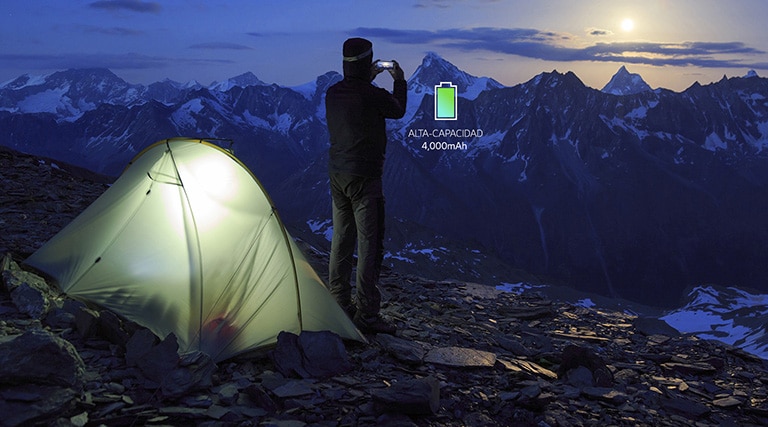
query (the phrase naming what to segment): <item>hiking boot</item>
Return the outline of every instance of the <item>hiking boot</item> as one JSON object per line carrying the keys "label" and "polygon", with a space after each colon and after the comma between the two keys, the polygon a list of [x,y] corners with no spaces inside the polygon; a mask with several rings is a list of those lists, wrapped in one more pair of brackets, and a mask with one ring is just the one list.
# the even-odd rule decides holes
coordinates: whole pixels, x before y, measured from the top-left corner
{"label": "hiking boot", "polygon": [[395,325],[389,321],[383,318],[380,314],[370,315],[363,315],[359,310],[353,318],[353,322],[363,333],[383,333],[393,335],[397,329]]}

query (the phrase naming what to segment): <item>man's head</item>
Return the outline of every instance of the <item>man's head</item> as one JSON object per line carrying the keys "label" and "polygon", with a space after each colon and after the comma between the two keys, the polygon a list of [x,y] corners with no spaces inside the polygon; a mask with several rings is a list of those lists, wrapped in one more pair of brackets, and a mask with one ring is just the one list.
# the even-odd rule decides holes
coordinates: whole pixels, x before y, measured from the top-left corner
{"label": "man's head", "polygon": [[361,38],[350,38],[345,41],[343,47],[343,66],[344,76],[370,80],[373,54],[371,41]]}

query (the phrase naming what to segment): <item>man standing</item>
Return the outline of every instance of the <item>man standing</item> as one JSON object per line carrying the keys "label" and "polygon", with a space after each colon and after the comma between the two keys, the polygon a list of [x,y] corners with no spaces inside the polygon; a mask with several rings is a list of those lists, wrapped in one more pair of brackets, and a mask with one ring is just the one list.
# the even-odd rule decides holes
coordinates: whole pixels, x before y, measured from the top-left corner
{"label": "man standing", "polygon": [[[388,70],[394,79],[393,92],[374,86],[371,82],[383,69],[373,63],[372,42],[361,38],[349,38],[343,44],[343,63],[344,79],[326,90],[326,116],[330,136],[329,171],[333,211],[333,232],[329,270],[329,287],[338,303],[351,315],[357,308],[352,320],[364,332],[394,333],[396,327],[380,316],[381,295],[378,284],[383,254],[384,220],[384,199],[382,189],[382,178],[386,144],[386,132],[385,119],[399,119],[406,113],[407,86],[403,71],[396,62]],[[355,242],[358,250],[355,305],[351,298],[351,278]]]}

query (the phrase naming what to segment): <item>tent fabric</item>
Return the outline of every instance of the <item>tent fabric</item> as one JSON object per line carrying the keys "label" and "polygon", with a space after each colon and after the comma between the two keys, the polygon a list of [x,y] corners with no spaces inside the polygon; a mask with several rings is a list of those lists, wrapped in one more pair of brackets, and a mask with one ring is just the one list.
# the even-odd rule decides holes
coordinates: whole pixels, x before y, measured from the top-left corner
{"label": "tent fabric", "polygon": [[202,350],[218,361],[274,343],[279,332],[290,332],[331,330],[346,339],[365,340],[333,298],[286,231],[271,200],[256,177],[230,153],[204,140],[175,138],[157,142],[137,155],[113,185],[67,226],[27,259],[26,263],[53,277],[64,292],[73,297],[91,302],[118,313],[148,328],[162,338],[173,332],[178,338],[180,351]]}

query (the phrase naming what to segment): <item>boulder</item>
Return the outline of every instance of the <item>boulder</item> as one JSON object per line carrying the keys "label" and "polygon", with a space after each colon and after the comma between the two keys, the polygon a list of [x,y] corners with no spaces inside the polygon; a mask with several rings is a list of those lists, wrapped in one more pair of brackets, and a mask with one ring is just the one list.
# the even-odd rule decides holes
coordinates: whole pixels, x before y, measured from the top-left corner
{"label": "boulder", "polygon": [[634,319],[632,323],[636,330],[647,336],[658,335],[663,335],[671,337],[681,336],[680,332],[665,321],[661,319],[649,317],[639,317]]}
{"label": "boulder", "polygon": [[194,351],[185,354],[180,357],[178,362],[179,366],[171,371],[162,379],[161,388],[162,395],[166,397],[177,397],[182,396],[193,390],[212,386],[212,377],[215,372],[217,367],[209,355],[199,351]]}
{"label": "boulder", "polygon": [[21,270],[15,262],[7,254],[0,265],[2,269],[2,283],[5,289],[10,295],[12,301],[19,311],[33,318],[38,319],[42,318],[52,306],[50,299],[52,292],[50,288],[43,278],[33,273]]}
{"label": "boulder", "polygon": [[287,332],[282,332],[278,335],[277,346],[270,354],[278,371],[286,377],[315,378],[326,378],[342,374],[350,370],[352,366],[341,338],[337,335],[328,331],[313,332],[309,331],[303,331],[300,336]]}
{"label": "boulder", "polygon": [[162,384],[165,379],[178,367],[180,359],[178,353],[178,343],[175,334],[171,333],[163,340],[157,344],[149,348],[142,356],[135,360],[136,365],[145,377],[158,385]]}
{"label": "boulder", "polygon": [[387,334],[377,334],[375,339],[383,348],[395,358],[404,362],[415,364],[421,364],[426,354],[425,346],[417,342],[412,341],[400,338]]}
{"label": "boulder", "polygon": [[387,412],[406,414],[432,414],[436,413],[440,405],[440,389],[439,382],[432,376],[423,378],[398,382],[387,388],[383,389],[373,390],[371,394],[375,410],[380,413]]}
{"label": "boulder", "polygon": [[577,382],[582,386],[589,385],[589,386],[610,387],[613,385],[614,381],[613,375],[611,371],[606,365],[602,358],[589,348],[571,344],[563,350],[561,363],[557,373],[559,378],[567,380],[570,378],[573,380],[574,376],[570,371],[583,367],[588,369],[592,374],[593,384],[583,384],[584,379],[588,379],[583,375],[576,375],[581,379]]}
{"label": "boulder", "polygon": [[19,335],[0,337],[0,384],[25,384],[30,383],[69,387],[78,390],[82,388],[85,365],[72,344],[44,330],[34,329]]}
{"label": "boulder", "polygon": [[23,385],[0,389],[0,425],[7,427],[38,425],[51,425],[45,420],[49,420],[53,417],[70,411],[80,393],[72,388],[46,385],[30,384]]}
{"label": "boulder", "polygon": [[123,322],[121,318],[111,311],[107,310],[102,310],[99,314],[98,331],[100,336],[114,344],[119,346],[124,349],[130,338],[129,334],[125,330]]}
{"label": "boulder", "polygon": [[428,352],[424,359],[427,362],[448,366],[461,367],[493,367],[496,362],[496,355],[493,353],[469,348],[457,347],[443,347],[436,348]]}
{"label": "boulder", "polygon": [[159,341],[155,334],[148,329],[144,328],[136,331],[128,341],[126,344],[126,349],[125,358],[128,366],[137,366],[144,357]]}

